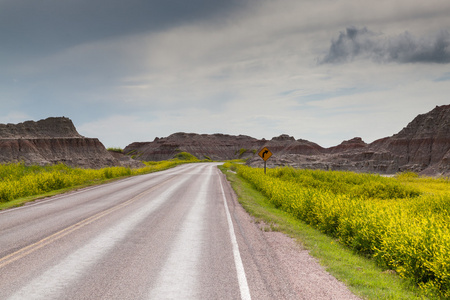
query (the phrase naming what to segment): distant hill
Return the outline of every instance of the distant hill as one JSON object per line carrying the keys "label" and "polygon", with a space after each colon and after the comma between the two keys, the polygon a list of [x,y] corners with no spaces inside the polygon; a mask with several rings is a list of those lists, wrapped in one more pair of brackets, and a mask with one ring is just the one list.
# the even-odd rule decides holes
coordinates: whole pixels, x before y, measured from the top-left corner
{"label": "distant hill", "polygon": [[80,135],[70,119],[64,117],[52,118],[54,117],[38,121],[28,121],[17,124],[0,124],[0,163],[19,162],[23,162],[27,164],[42,165],[62,163],[72,166],[90,168],[99,168],[109,166],[116,166],[120,165],[133,166],[141,165],[143,163],[131,161],[129,157],[123,160],[117,158],[112,155],[97,138],[87,138]]}
{"label": "distant hill", "polygon": [[124,153],[135,157],[140,160],[147,161],[157,161],[171,159],[176,154],[180,152],[187,152],[195,156],[200,159],[209,158],[213,160],[225,160],[239,158],[247,158],[253,155],[251,151],[260,148],[266,141],[260,140],[247,136],[241,135],[237,136],[222,134],[214,134],[210,135],[206,134],[184,133],[176,133],[164,138],[157,138],[152,142],[136,142],[129,145],[124,149]]}
{"label": "distant hill", "polygon": [[419,115],[398,133],[391,137],[375,141],[369,146],[376,151],[386,153],[390,153],[395,164],[401,170],[407,169],[428,174],[450,174],[450,105],[438,106],[428,113]]}
{"label": "distant hill", "polygon": [[439,175],[450,176],[450,105],[438,106],[428,113],[419,115],[397,134],[377,140],[368,144],[358,137],[345,141],[335,147],[324,148],[313,142],[295,138],[285,134],[266,140],[243,135],[176,133],[164,138],[157,138],[152,142],[136,142],[129,145],[123,150],[126,155],[108,152],[97,138],[87,138],[80,135],[70,119],[64,117],[47,119],[38,121],[28,121],[17,124],[0,124],[0,163],[23,161],[28,164],[37,164],[42,165],[62,162],[68,165],[92,168],[121,165],[135,167],[143,165],[132,158],[143,161],[156,161],[170,159],[180,152],[188,152],[200,159],[225,160],[240,158],[247,159],[248,164],[254,166],[262,166],[263,162],[256,154],[263,147],[268,147],[274,155],[267,162],[269,167],[288,166],[299,168],[334,170],[349,170],[359,172],[374,172],[382,174],[393,174],[407,170],[429,175]]}
{"label": "distant hill", "polygon": [[152,142],[138,142],[130,144],[124,149],[124,153],[131,155],[141,160],[163,160],[172,158],[177,152],[188,152],[200,159],[209,158],[216,160],[224,160],[240,158],[248,158],[248,164],[254,166],[260,166],[264,163],[255,153],[264,146],[269,148],[273,154],[268,163],[268,167],[285,166],[292,166],[298,168],[304,168],[334,170],[349,170],[359,172],[374,172],[384,174],[392,174],[408,170],[429,175],[450,175],[450,105],[438,106],[430,112],[418,116],[403,129],[395,135],[377,140],[370,144],[365,143],[361,138],[357,137],[330,148],[324,148],[315,143],[305,140],[295,138],[285,134],[268,140],[259,140],[252,137],[241,135],[237,136],[221,134],[214,134],[176,133],[164,138],[157,138]]}

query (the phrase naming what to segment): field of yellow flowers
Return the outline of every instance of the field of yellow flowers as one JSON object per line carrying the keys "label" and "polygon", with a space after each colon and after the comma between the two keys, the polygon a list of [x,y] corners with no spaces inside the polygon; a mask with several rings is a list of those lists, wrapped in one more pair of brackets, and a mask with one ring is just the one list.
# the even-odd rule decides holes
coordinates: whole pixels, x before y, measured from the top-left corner
{"label": "field of yellow flowers", "polygon": [[292,168],[269,169],[266,176],[262,170],[241,165],[233,165],[239,175],[253,184],[259,190],[268,197],[275,206],[292,214],[301,220],[336,238],[342,243],[363,254],[374,259],[378,264],[387,269],[393,270],[402,277],[412,280],[427,293],[450,299],[450,180],[446,178],[439,179],[427,178],[419,178],[415,173],[403,173],[391,178],[370,174],[359,174],[350,172],[309,170],[296,170]]}
{"label": "field of yellow flowers", "polygon": [[0,203],[14,200],[19,198],[43,194],[52,191],[81,185],[99,182],[109,179],[125,176],[144,174],[162,170],[187,162],[192,162],[192,160],[188,161],[174,159],[174,160],[155,162],[147,162],[145,167],[137,169],[132,169],[124,167],[110,167],[99,169],[86,169],[69,167],[63,164],[48,166],[28,166],[22,163],[0,164]]}

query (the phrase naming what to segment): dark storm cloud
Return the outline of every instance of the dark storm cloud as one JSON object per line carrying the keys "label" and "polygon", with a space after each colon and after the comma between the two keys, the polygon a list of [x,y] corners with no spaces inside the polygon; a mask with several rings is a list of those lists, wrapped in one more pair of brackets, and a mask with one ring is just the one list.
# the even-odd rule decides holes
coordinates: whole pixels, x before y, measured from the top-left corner
{"label": "dark storm cloud", "polygon": [[2,0],[0,4],[0,54],[11,58],[55,52],[78,44],[122,35],[161,30],[195,20],[207,20],[214,19],[231,11],[239,6],[235,0],[218,0],[214,1],[204,0],[125,0],[61,0]]}
{"label": "dark storm cloud", "polygon": [[332,41],[328,54],[319,62],[324,63],[338,63],[347,62],[359,57],[364,58],[371,59],[378,62],[419,63],[436,63],[443,64],[450,63],[450,35],[448,31],[441,31],[437,35],[433,36],[418,38],[407,32],[397,36],[391,37],[386,37],[381,34],[372,32],[366,28],[359,29],[354,27],[348,27],[345,32],[341,32],[338,38]]}

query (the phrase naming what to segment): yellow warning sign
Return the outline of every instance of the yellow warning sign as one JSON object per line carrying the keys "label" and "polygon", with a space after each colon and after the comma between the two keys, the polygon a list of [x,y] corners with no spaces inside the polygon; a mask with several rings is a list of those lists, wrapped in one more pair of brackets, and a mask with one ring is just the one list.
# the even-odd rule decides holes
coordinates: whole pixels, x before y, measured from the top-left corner
{"label": "yellow warning sign", "polygon": [[272,155],[271,151],[265,147],[257,154],[265,161],[267,161]]}

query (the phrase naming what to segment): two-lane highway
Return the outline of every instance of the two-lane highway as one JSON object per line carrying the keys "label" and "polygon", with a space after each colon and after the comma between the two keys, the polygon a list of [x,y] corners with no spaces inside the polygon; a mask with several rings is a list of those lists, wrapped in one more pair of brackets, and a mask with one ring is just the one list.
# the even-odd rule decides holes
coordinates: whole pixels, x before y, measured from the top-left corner
{"label": "two-lane highway", "polygon": [[227,207],[222,180],[215,164],[195,164],[182,166],[167,171],[135,177],[71,193],[0,213],[0,299],[230,299],[249,299],[249,291],[233,228]]}
{"label": "two-lane highway", "polygon": [[[292,268],[298,266],[306,267],[310,260],[295,256],[299,253],[293,245],[290,250],[284,246],[287,238],[280,235],[264,233],[243,210],[216,163],[199,163],[179,166],[169,170],[125,179],[41,200],[24,206],[0,212],[0,299],[233,299],[332,299],[352,299],[351,294],[346,292],[342,298],[335,297],[335,283],[321,273],[305,268]],[[314,294],[309,292],[312,286],[320,287]],[[297,274],[291,274],[293,269],[298,269]]]}

